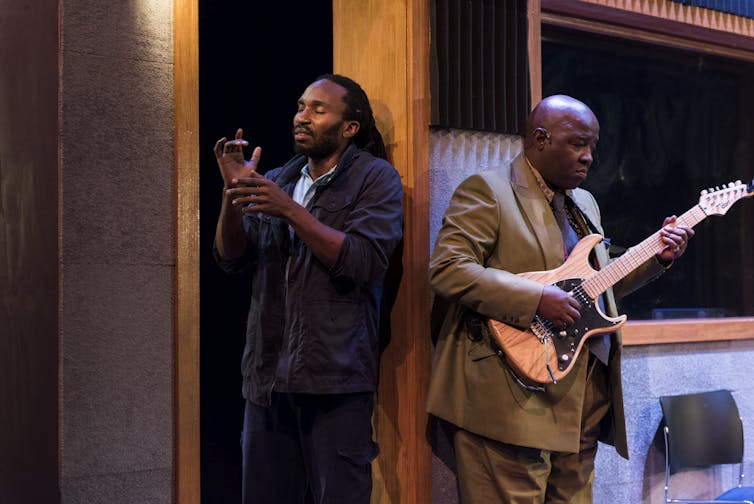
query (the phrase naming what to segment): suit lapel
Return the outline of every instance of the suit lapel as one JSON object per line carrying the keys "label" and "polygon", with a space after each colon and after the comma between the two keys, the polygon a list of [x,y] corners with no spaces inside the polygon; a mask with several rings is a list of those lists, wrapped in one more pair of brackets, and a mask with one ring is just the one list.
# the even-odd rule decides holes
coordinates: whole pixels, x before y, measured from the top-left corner
{"label": "suit lapel", "polygon": [[545,261],[545,269],[550,270],[562,264],[564,259],[564,246],[562,236],[549,204],[522,154],[515,159],[512,164],[511,182],[513,190],[524,214],[529,222],[538,241]]}

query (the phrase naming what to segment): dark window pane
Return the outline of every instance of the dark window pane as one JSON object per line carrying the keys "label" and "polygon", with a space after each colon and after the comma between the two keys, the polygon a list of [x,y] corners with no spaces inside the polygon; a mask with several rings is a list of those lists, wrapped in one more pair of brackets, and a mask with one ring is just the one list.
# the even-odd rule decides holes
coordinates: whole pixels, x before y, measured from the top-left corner
{"label": "dark window pane", "polygon": [[[601,126],[598,154],[584,187],[593,193],[601,206],[604,230],[615,245],[633,246],[659,229],[665,215],[682,214],[698,203],[700,190],[737,180],[750,183],[754,172],[752,141],[754,102],[750,95],[754,66],[750,63],[546,26],[543,30],[543,95],[566,93],[584,101],[595,111]],[[754,198],[737,202],[723,218],[709,217],[696,226],[697,234],[686,253],[664,277],[622,300],[622,308],[633,320],[685,316],[754,316],[754,242],[750,232],[754,227]]]}

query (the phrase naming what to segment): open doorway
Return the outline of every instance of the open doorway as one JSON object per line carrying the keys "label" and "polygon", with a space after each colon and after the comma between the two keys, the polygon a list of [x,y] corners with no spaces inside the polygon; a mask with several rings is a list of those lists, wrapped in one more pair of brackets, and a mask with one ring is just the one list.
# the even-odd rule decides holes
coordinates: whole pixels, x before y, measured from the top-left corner
{"label": "open doorway", "polygon": [[243,408],[241,389],[240,361],[244,342],[250,283],[247,277],[228,277],[215,264],[211,253],[215,226],[219,210],[222,182],[211,151],[215,141],[222,136],[232,137],[238,127],[244,128],[244,137],[262,148],[261,171],[279,166],[292,156],[291,123],[297,100],[304,88],[320,74],[332,71],[332,6],[330,0],[316,0],[293,5],[283,2],[241,2],[226,0],[199,0],[199,35],[200,193],[201,209],[200,228],[201,380],[200,384],[201,460],[201,503],[241,502],[241,455],[239,442]]}

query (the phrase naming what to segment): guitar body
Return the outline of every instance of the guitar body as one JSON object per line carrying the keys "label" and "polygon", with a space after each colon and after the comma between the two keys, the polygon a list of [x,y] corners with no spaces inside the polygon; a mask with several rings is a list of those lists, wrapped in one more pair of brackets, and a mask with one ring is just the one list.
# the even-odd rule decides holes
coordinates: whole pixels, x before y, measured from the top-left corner
{"label": "guitar body", "polygon": [[522,277],[539,282],[544,285],[554,284],[567,292],[572,292],[581,304],[581,317],[573,324],[562,330],[554,326],[550,321],[537,317],[528,330],[522,330],[495,320],[489,320],[488,326],[492,338],[505,355],[505,360],[522,381],[537,384],[556,383],[570,372],[585,343],[590,337],[615,331],[625,323],[627,317],[623,315],[615,318],[606,316],[599,307],[598,299],[590,297],[579,287],[584,280],[597,273],[589,264],[589,255],[592,250],[602,239],[600,235],[592,234],[585,237],[578,242],[567,259],[560,267],[549,271],[520,273]]}

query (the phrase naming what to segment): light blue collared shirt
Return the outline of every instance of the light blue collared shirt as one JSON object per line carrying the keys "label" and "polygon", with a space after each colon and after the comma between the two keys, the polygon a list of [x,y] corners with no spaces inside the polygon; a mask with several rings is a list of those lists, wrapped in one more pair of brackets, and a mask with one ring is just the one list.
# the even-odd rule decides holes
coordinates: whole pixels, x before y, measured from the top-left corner
{"label": "light blue collared shirt", "polygon": [[[337,165],[333,166],[330,170],[315,180],[313,180],[309,172],[308,163],[301,168],[301,175],[297,182],[293,192],[292,199],[297,203],[307,208],[315,192],[317,187],[325,185],[329,182],[335,172]],[[289,225],[291,241],[294,237],[294,229]]]}
{"label": "light blue collared shirt", "polygon": [[333,166],[330,170],[315,180],[313,180],[309,172],[308,163],[301,168],[301,176],[298,180],[294,189],[292,197],[295,202],[305,207],[307,207],[313,196],[317,187],[326,185],[332,177],[338,165]]}

